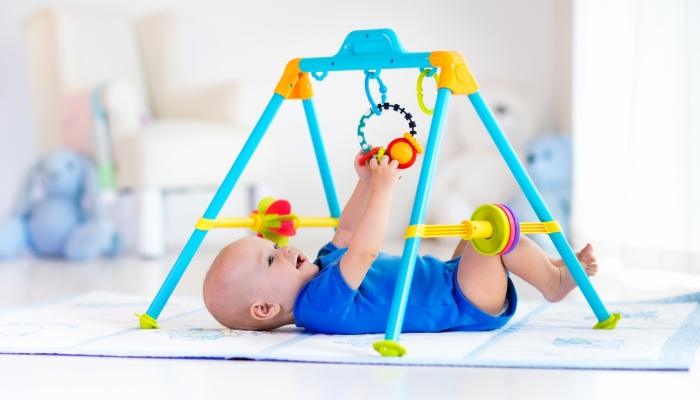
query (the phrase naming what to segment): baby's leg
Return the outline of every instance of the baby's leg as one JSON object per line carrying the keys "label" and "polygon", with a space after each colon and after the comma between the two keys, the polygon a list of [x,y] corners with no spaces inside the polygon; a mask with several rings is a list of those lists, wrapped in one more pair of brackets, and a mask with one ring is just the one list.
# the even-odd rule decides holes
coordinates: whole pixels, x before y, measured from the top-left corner
{"label": "baby's leg", "polygon": [[506,268],[500,256],[485,256],[474,250],[473,246],[465,241],[461,241],[456,250],[463,250],[457,273],[457,280],[462,293],[473,305],[488,314],[497,315],[501,310],[504,304],[508,285]]}
{"label": "baby's leg", "polygon": [[[517,246],[512,252],[501,257],[507,269],[538,289],[549,302],[557,302],[563,299],[570,291],[574,289],[577,285],[564,263],[561,259],[556,260],[549,258],[543,250],[527,237],[521,235]],[[593,247],[589,244],[576,254],[588,276],[596,275],[597,269],[596,260],[592,253]]]}
{"label": "baby's leg", "polygon": [[[576,284],[562,260],[554,260],[549,258],[544,251],[528,238],[521,235],[517,246],[509,254],[502,256],[485,256],[480,254],[470,245],[463,241],[458,245],[457,250],[463,249],[457,277],[460,288],[467,299],[483,311],[495,315],[500,311],[503,305],[507,288],[507,280],[506,269],[518,276],[538,289],[548,301],[556,302],[564,298],[569,292],[575,288]],[[592,248],[590,244],[577,254],[588,276],[593,276],[597,271],[597,266],[595,258],[592,254]]]}

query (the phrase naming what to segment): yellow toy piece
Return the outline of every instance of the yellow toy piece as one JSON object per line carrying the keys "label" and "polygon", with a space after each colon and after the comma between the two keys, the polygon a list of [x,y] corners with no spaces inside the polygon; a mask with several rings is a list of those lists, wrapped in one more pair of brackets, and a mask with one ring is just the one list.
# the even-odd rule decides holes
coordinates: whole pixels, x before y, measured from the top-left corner
{"label": "yellow toy piece", "polygon": [[406,139],[411,143],[416,150],[418,154],[423,154],[423,149],[422,147],[414,137],[414,136],[407,132],[402,136]]}
{"label": "yellow toy piece", "polygon": [[413,153],[414,151],[410,144],[405,142],[398,142],[391,147],[390,156],[392,160],[397,160],[400,164],[404,164],[409,162],[413,157]]}
{"label": "yellow toy piece", "polygon": [[379,163],[380,162],[382,157],[385,155],[386,151],[387,150],[383,147],[379,147],[378,151],[377,152],[376,159],[377,157],[377,163]]}

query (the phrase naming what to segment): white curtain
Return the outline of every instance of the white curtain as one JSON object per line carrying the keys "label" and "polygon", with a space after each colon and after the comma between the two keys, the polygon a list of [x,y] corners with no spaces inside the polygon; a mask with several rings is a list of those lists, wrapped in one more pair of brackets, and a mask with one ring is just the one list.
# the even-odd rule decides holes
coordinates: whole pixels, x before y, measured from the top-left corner
{"label": "white curtain", "polygon": [[601,255],[622,257],[625,267],[656,268],[700,273],[700,0],[574,0],[573,63],[573,98],[574,180],[572,231],[575,242],[591,241],[599,250]]}

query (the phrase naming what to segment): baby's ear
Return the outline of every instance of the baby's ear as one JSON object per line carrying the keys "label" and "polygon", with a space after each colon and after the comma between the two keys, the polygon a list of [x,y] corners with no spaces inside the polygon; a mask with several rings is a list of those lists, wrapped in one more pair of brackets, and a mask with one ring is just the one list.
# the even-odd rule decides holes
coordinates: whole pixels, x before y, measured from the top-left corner
{"label": "baby's ear", "polygon": [[262,321],[271,319],[278,315],[281,310],[281,306],[278,304],[267,303],[260,301],[256,301],[251,305],[250,312],[253,317],[257,320],[261,320]]}

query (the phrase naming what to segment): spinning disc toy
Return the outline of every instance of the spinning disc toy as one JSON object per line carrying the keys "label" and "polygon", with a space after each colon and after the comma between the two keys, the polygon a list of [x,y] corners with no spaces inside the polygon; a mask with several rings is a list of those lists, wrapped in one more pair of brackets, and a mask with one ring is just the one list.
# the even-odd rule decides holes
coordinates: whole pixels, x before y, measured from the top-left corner
{"label": "spinning disc toy", "polygon": [[255,230],[258,232],[258,236],[272,241],[279,246],[283,246],[287,245],[290,236],[294,236],[296,232],[294,220],[298,217],[291,213],[291,206],[289,202],[285,200],[277,200],[268,197],[261,200],[258,206],[258,209],[253,211],[253,219],[256,215],[262,217]]}
{"label": "spinning disc toy", "polygon": [[418,154],[422,154],[423,150],[421,146],[414,137],[417,135],[416,128],[416,123],[412,120],[412,115],[398,104],[391,104],[386,102],[381,104],[377,104],[378,109],[398,111],[408,122],[409,132],[404,133],[403,137],[397,138],[390,142],[386,148],[382,147],[373,147],[367,143],[364,132],[367,120],[376,113],[370,107],[363,115],[360,120],[357,131],[358,140],[362,149],[366,154],[359,161],[360,165],[364,164],[369,158],[376,155],[379,162],[384,155],[388,155],[391,159],[399,162],[398,169],[405,169],[413,165]]}
{"label": "spinning disc toy", "polygon": [[520,234],[549,234],[562,231],[557,221],[541,222],[529,222],[521,223],[511,208],[502,204],[486,204],[477,208],[473,213],[470,220],[466,220],[459,224],[431,225],[412,225],[407,228],[405,238],[417,237],[431,238],[453,236],[458,236],[465,240],[471,241],[473,247],[479,253],[488,256],[509,254],[517,245]]}

